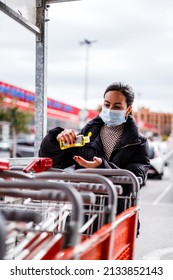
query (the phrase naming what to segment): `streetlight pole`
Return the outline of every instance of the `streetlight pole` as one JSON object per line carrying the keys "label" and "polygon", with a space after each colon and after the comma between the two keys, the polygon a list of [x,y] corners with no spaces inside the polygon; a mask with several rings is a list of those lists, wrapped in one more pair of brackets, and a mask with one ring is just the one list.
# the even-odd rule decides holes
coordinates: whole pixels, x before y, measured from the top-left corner
{"label": "streetlight pole", "polygon": [[92,44],[98,42],[95,40],[90,41],[92,40],[83,39],[85,40],[81,42],[80,41],[80,45],[85,45],[86,49],[85,47],[85,69],[84,86],[84,103],[83,114],[84,116],[82,118],[84,122],[86,121],[87,117],[87,105],[88,93],[88,89],[89,73],[89,49],[91,45]]}

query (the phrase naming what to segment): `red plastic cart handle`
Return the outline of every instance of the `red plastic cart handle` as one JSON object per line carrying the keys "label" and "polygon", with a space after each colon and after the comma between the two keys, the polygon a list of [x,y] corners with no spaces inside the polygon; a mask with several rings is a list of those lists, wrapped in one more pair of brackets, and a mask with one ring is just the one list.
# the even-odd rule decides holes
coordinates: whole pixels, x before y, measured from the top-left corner
{"label": "red plastic cart handle", "polygon": [[9,170],[10,165],[9,161],[0,161],[0,171],[7,170]]}
{"label": "red plastic cart handle", "polygon": [[42,172],[52,167],[52,159],[50,158],[39,158],[35,159],[24,168],[23,167],[23,172],[27,173],[31,171],[32,170],[33,170],[37,173]]}

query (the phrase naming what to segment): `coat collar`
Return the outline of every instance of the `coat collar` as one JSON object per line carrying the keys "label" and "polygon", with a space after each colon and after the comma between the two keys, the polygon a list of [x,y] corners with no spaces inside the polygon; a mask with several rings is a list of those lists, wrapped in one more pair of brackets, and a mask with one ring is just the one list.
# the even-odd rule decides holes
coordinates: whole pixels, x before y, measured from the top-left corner
{"label": "coat collar", "polygon": [[130,115],[129,115],[127,120],[125,124],[124,123],[124,127],[122,137],[120,141],[120,145],[123,146],[128,144],[132,144],[141,142],[141,140],[139,139],[141,136],[139,132],[139,130],[135,122],[134,118]]}
{"label": "coat collar", "polygon": [[[133,144],[141,142],[141,135],[133,117],[134,116],[129,115],[127,120],[125,124],[124,123],[123,133],[119,143],[118,143],[117,147],[119,147]],[[94,126],[94,129],[96,133],[96,135],[99,134],[101,128],[104,124],[104,123],[100,117],[99,115],[93,119],[86,125],[85,129],[88,130],[92,127]]]}

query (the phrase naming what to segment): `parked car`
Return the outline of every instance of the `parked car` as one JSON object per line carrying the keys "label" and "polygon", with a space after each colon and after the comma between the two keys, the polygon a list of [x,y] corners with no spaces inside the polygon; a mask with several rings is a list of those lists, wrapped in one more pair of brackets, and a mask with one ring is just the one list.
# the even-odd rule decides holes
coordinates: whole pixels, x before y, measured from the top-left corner
{"label": "parked car", "polygon": [[11,154],[11,148],[9,143],[5,142],[0,142],[0,158],[10,158]]}
{"label": "parked car", "polygon": [[167,142],[165,141],[155,141],[157,144],[159,148],[160,152],[164,159],[164,162],[165,166],[168,166],[168,161],[169,161],[168,159],[171,153],[171,151],[170,147],[169,147]]}
{"label": "parked car", "polygon": [[164,168],[165,164],[163,155],[159,148],[158,144],[154,141],[149,141],[149,151],[150,163],[150,167],[148,173],[148,178],[153,178],[162,179],[162,177],[164,173]]}
{"label": "parked car", "polygon": [[[17,139],[16,148],[16,157],[34,157],[34,138],[24,137],[26,138],[21,138]],[[0,141],[0,158],[12,158],[13,156],[13,141],[14,140],[10,139],[6,142],[2,141]]]}
{"label": "parked car", "polygon": [[34,157],[34,143],[33,141],[21,140],[17,140],[16,153],[16,157]]}

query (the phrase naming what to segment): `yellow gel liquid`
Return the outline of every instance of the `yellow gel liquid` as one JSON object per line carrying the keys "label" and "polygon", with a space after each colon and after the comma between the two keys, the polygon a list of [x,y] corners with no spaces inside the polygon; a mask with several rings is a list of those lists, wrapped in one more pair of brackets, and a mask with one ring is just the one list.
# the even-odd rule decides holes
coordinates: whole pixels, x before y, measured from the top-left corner
{"label": "yellow gel liquid", "polygon": [[61,139],[60,144],[60,149],[63,150],[68,148],[77,147],[81,147],[85,145],[85,144],[90,142],[90,138],[91,134],[90,136],[88,135],[89,136],[78,135],[76,140],[75,143],[72,144],[64,143]]}

